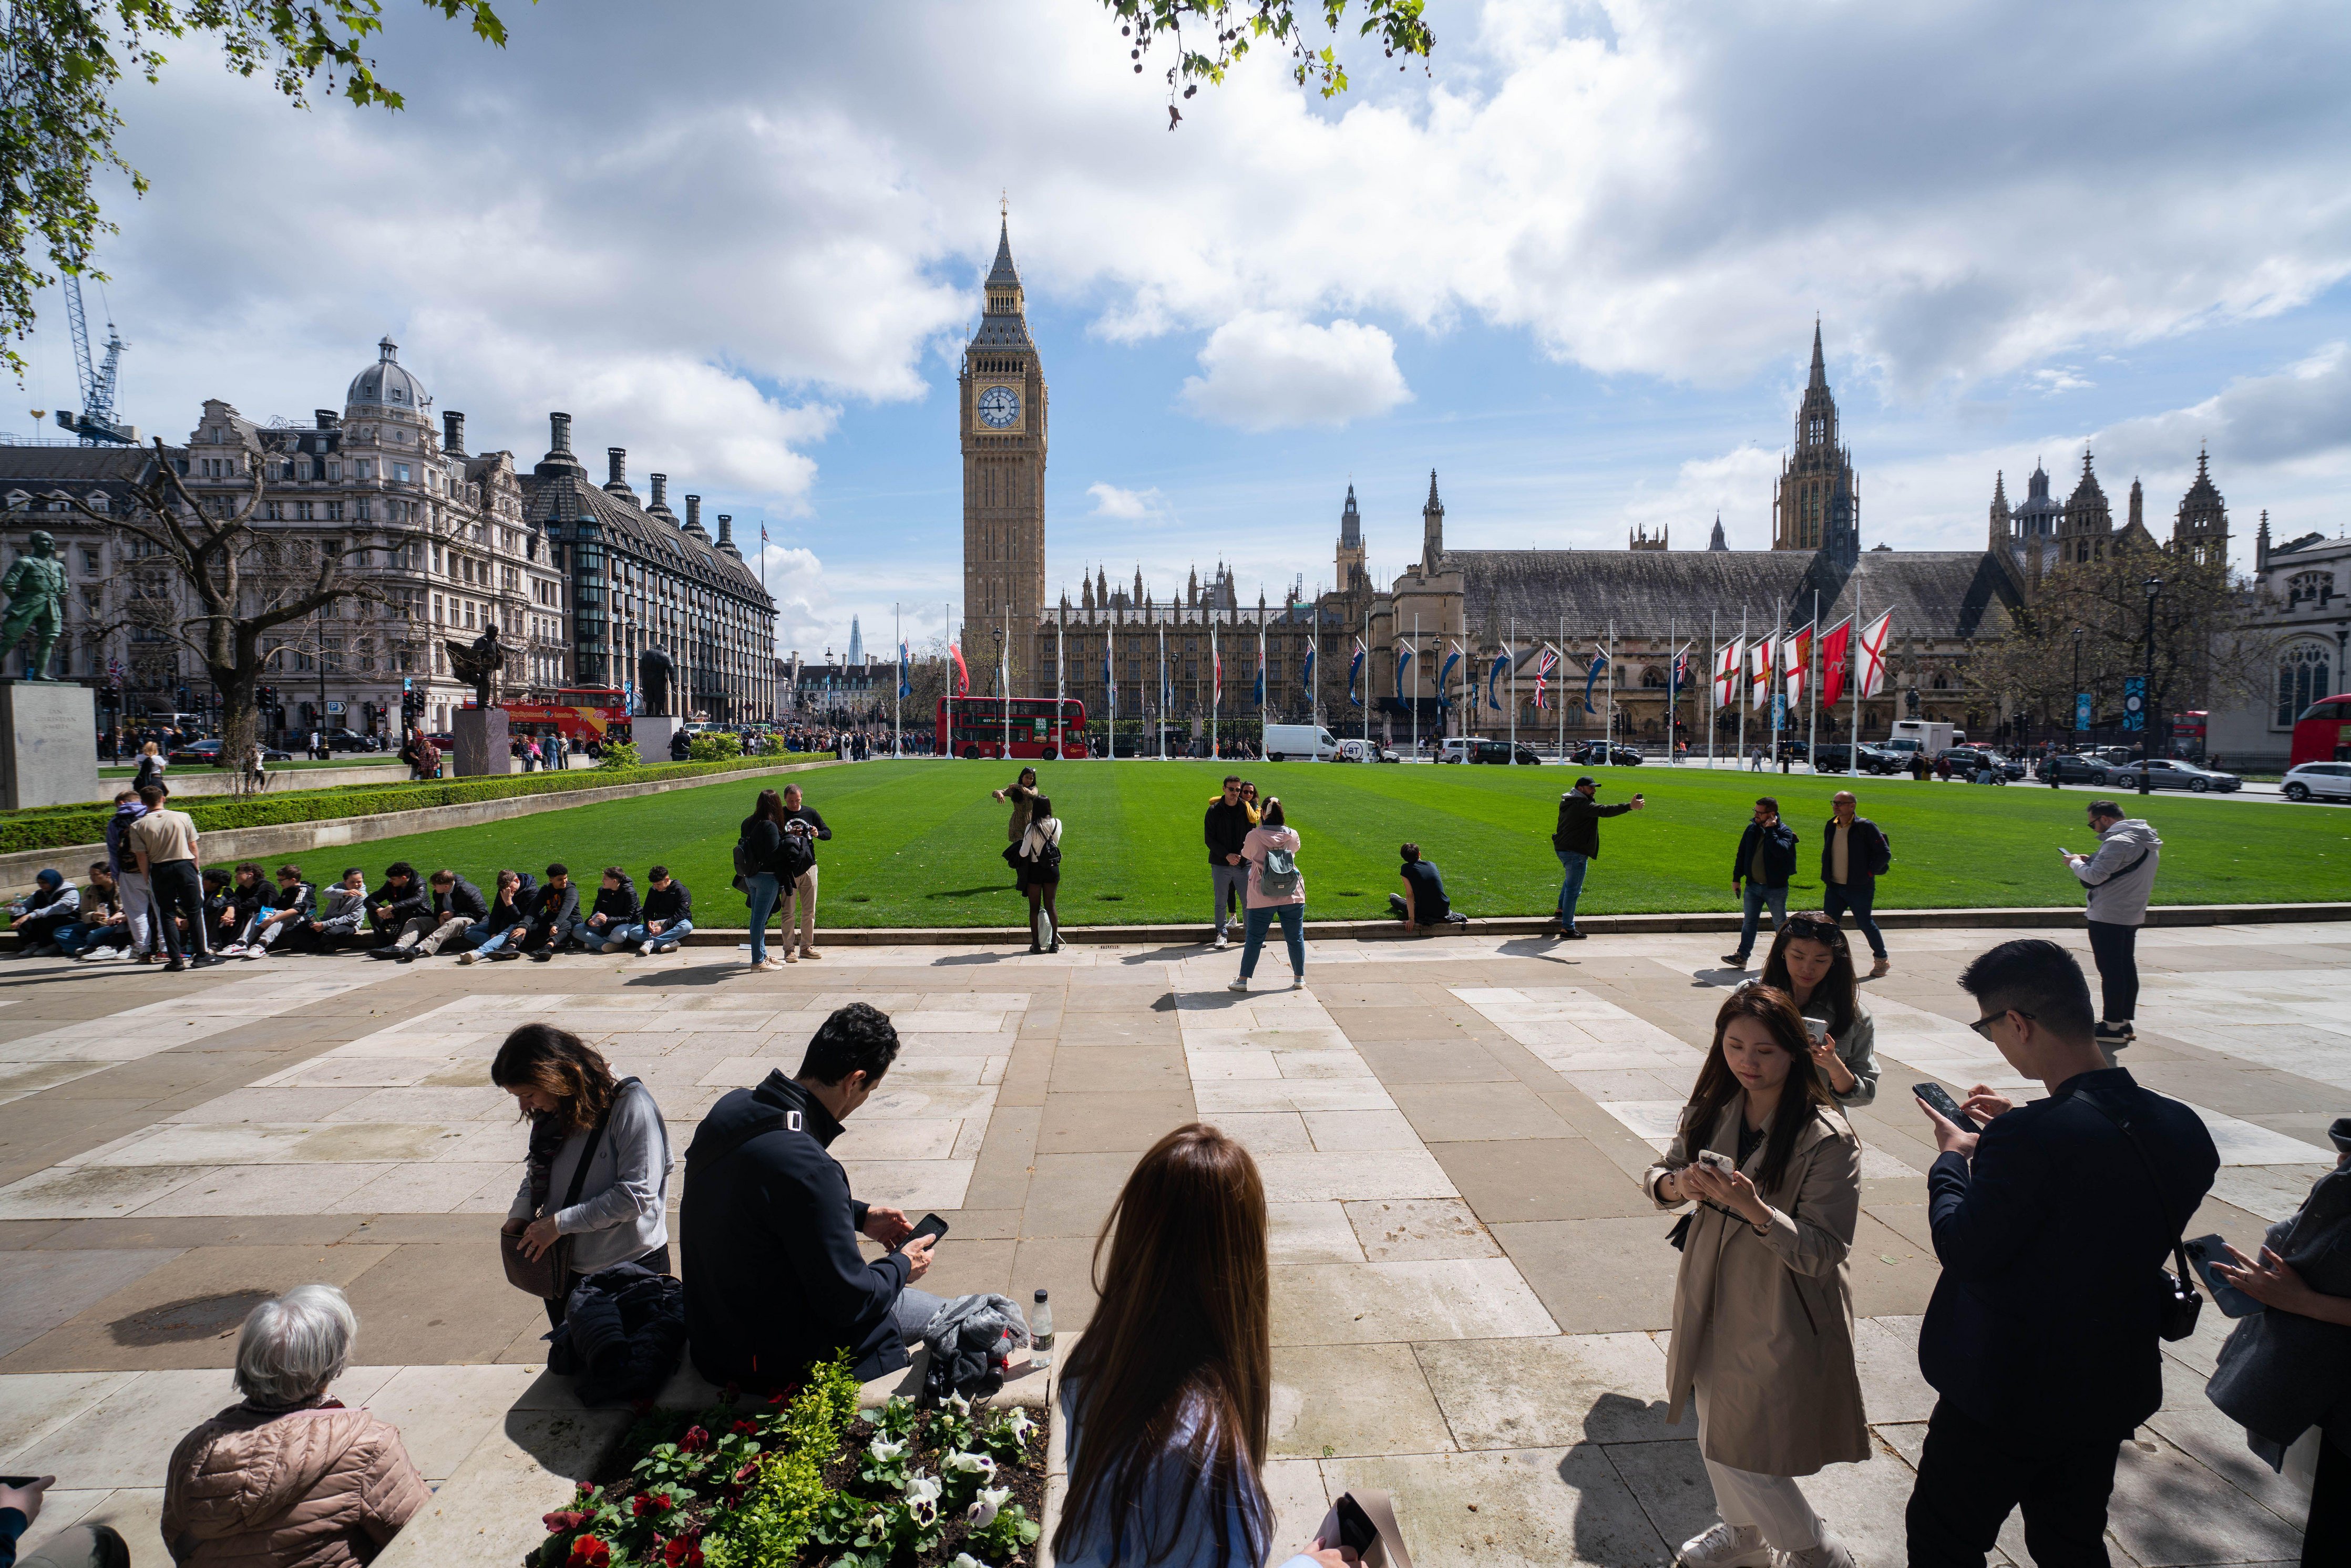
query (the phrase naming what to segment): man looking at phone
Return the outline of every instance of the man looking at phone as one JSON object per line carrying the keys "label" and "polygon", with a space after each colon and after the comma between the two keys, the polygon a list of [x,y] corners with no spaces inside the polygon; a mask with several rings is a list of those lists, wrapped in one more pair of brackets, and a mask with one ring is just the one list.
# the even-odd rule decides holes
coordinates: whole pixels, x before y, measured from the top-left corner
{"label": "man looking at phone", "polygon": [[1774,933],[1785,922],[1788,887],[1794,870],[1798,836],[1781,821],[1775,798],[1758,798],[1735,854],[1731,886],[1742,894],[1743,916],[1737,952],[1724,956],[1724,963],[1743,970],[1755,944],[1762,909],[1768,904],[1772,915]]}
{"label": "man looking at phone", "polygon": [[[929,1269],[935,1237],[917,1235],[903,1210],[855,1201],[845,1172],[827,1151],[848,1118],[872,1096],[899,1051],[890,1019],[867,1004],[854,1002],[833,1012],[813,1036],[796,1076],[774,1071],[757,1087],[723,1095],[701,1123],[686,1155],[687,1180],[678,1222],[688,1332],[695,1366],[714,1384],[770,1388],[798,1381],[806,1367],[848,1350],[860,1381],[904,1369],[941,1298],[908,1287]],[[870,1261],[860,1252],[860,1234],[893,1249]]]}
{"label": "man looking at phone", "polygon": [[2095,1037],[2110,1066],[2116,1051],[2135,1040],[2134,1021],[2138,984],[2135,948],[2137,932],[2143,924],[2160,862],[2161,841],[2146,821],[2126,818],[2119,805],[2102,799],[2087,806],[2088,825],[2100,840],[2099,849],[2090,856],[2059,849],[2067,867],[2086,888],[2088,936],[2101,980],[2102,1009]]}
{"label": "man looking at phone", "polygon": [[2049,1097],[2025,1104],[1979,1083],[1961,1109],[1987,1123],[1979,1134],[1921,1103],[1940,1153],[1928,1175],[1931,1236],[1941,1268],[1918,1342],[1922,1375],[1938,1391],[1906,1520],[1911,1568],[1980,1567],[2010,1511],[2022,1506],[2028,1552],[2044,1568],[2107,1563],[2104,1531],[2119,1443],[2161,1405],[2158,1335],[2166,1291],[2161,1268],[2183,1226],[2210,1189],[2220,1162],[2210,1136],[2192,1109],[2139,1087],[2126,1071],[2106,1066],[2096,1041],[2087,984],[2072,955],[2053,941],[2009,941],[1977,957],[1959,977],[1983,1014],[1971,1027],[2021,1073],[2043,1084]]}
{"label": "man looking at phone", "polygon": [[1599,783],[1591,776],[1581,776],[1561,799],[1552,842],[1563,873],[1557,915],[1562,940],[1582,940],[1584,936],[1575,924],[1576,909],[1590,862],[1599,856],[1598,820],[1644,809],[1645,797],[1637,791],[1628,803],[1603,807],[1594,801]]}

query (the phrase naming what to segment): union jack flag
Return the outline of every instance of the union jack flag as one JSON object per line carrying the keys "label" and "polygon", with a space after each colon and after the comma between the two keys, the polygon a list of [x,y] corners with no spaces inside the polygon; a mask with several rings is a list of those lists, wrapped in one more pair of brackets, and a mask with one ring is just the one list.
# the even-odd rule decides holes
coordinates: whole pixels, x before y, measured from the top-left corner
{"label": "union jack flag", "polygon": [[1536,674],[1534,706],[1539,712],[1546,706],[1545,697],[1550,675],[1559,666],[1560,655],[1556,650],[1546,644],[1541,649]]}

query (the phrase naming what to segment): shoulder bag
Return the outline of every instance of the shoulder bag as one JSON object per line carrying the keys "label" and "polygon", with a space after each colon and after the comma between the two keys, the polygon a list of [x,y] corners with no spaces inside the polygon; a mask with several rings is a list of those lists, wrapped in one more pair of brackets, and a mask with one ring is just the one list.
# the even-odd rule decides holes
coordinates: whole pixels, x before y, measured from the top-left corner
{"label": "shoulder bag", "polygon": [[[572,1238],[560,1237],[535,1260],[523,1251],[521,1232],[502,1229],[498,1239],[502,1263],[508,1283],[543,1300],[553,1300],[563,1293],[568,1277]],[[534,1182],[532,1219],[578,1204],[590,1166],[594,1159],[611,1113],[609,1108],[605,1115],[591,1126],[562,1204],[551,1209],[547,1203],[548,1191]],[[630,1077],[618,1084],[613,1103],[631,1088],[642,1082]]]}
{"label": "shoulder bag", "polygon": [[[2166,1342],[2184,1341],[2194,1333],[2203,1300],[2193,1286],[2193,1275],[2185,1252],[2183,1228],[2165,1214],[2166,1228],[2171,1231],[2176,1272],[2158,1268],[2162,1298],[2158,1312],[2158,1334]],[[2145,1166],[2159,1207],[2163,1207],[2158,1167],[2142,1143],[2131,1121],[2092,1093],[2076,1088],[2074,1097],[2090,1105],[2123,1133]]]}

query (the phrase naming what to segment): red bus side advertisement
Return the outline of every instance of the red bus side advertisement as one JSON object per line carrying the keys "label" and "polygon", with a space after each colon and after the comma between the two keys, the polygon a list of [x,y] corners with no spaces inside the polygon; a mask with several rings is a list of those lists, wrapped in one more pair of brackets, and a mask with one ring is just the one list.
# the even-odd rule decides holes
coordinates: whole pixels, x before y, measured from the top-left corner
{"label": "red bus side advertisement", "polygon": [[2299,766],[2306,762],[2351,760],[2351,693],[2315,701],[2300,716],[2292,731],[2290,766]]}

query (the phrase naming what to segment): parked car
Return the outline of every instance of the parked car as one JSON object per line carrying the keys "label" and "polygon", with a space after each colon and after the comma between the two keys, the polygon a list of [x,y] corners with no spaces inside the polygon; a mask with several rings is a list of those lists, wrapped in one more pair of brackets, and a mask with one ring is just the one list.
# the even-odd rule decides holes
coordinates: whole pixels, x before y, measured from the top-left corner
{"label": "parked car", "polygon": [[1949,759],[1954,776],[1972,779],[1988,769],[1994,775],[1996,781],[2003,783],[2021,780],[2028,775],[2022,761],[2007,758],[1987,747],[1977,746],[1950,747],[1938,755],[1937,760]]}
{"label": "parked car", "polygon": [[1580,743],[1572,753],[1573,763],[1585,766],[1642,766],[1644,756],[1635,747],[1619,743],[1591,740]]}
{"label": "parked car", "polygon": [[377,749],[371,737],[347,728],[338,728],[322,732],[329,752],[369,752]]}
{"label": "parked car", "polygon": [[[166,759],[175,763],[196,763],[213,765],[220,761],[224,740],[217,738],[205,738],[172,750]],[[264,746],[263,752],[264,761],[285,761],[292,759],[290,752]]]}
{"label": "parked car", "polygon": [[2043,783],[2077,784],[2106,787],[2116,765],[2101,756],[2084,754],[2065,754],[2053,757],[2043,764],[2040,778]]}
{"label": "parked car", "polygon": [[2290,800],[2351,800],[2351,762],[2312,762],[2293,768],[2283,777],[2282,791]]}
{"label": "parked car", "polygon": [[2186,789],[2195,792],[2233,792],[2242,789],[2242,780],[2234,775],[2210,769],[2188,761],[2167,758],[2157,758],[2110,770],[2109,783],[2118,791],[2137,790],[2142,770],[2151,789]]}

